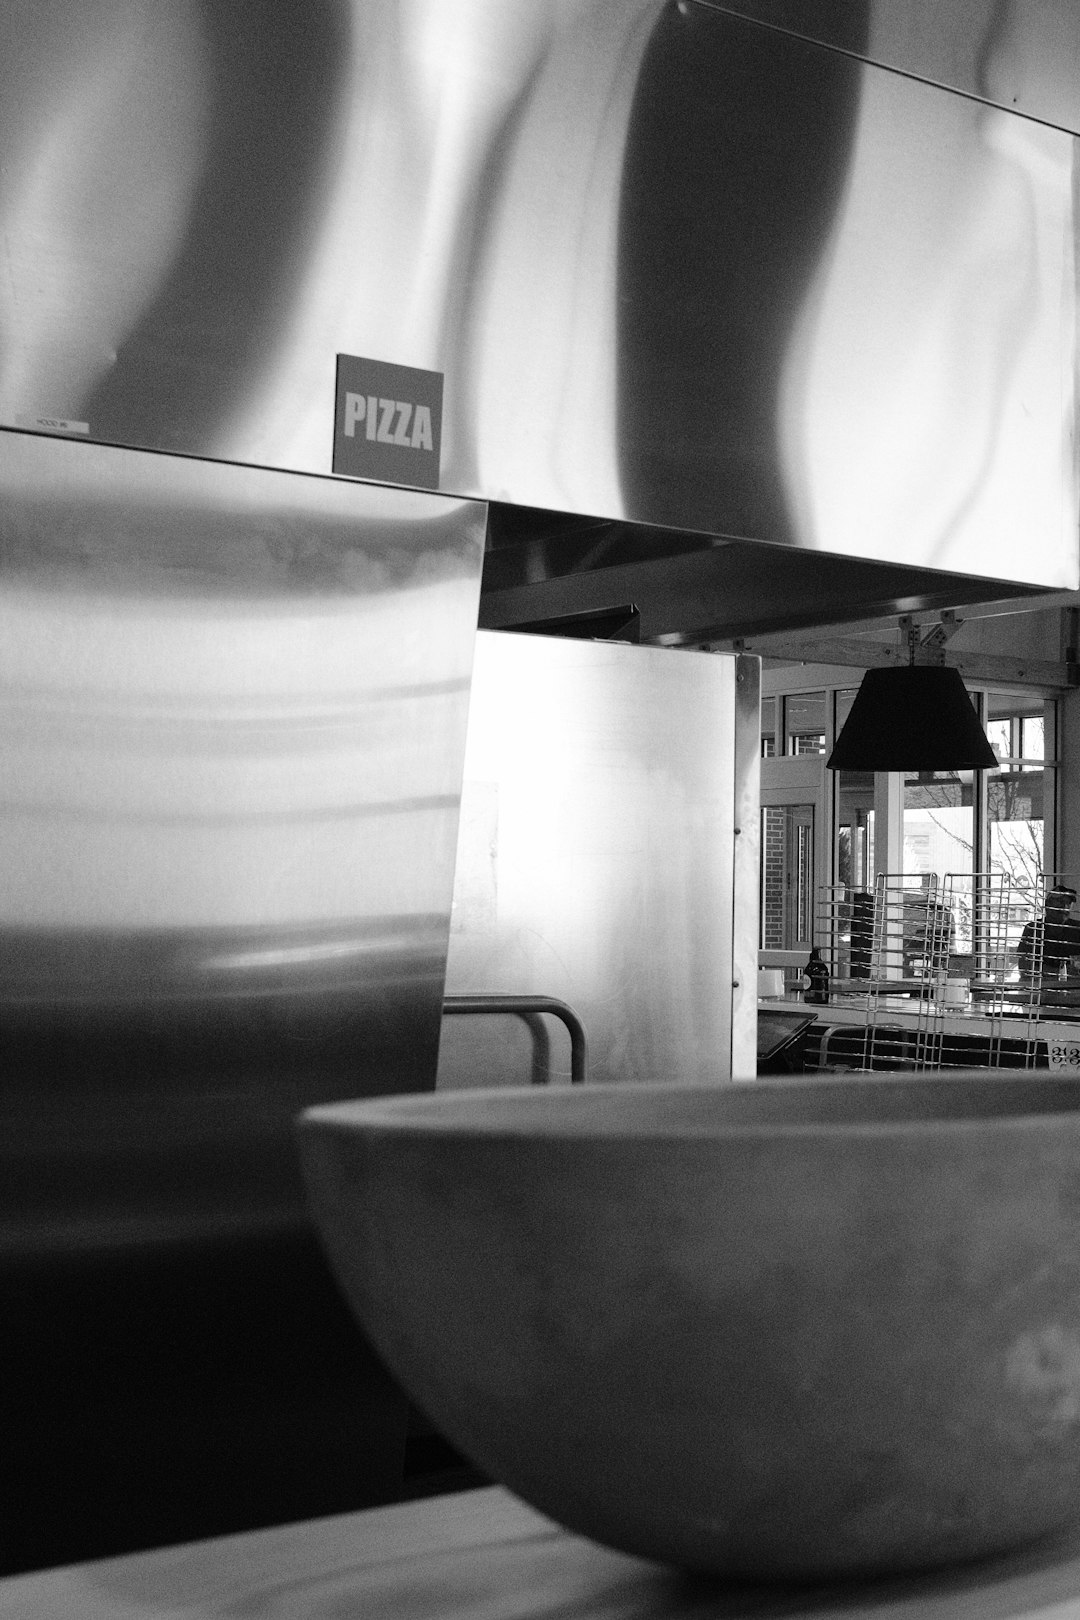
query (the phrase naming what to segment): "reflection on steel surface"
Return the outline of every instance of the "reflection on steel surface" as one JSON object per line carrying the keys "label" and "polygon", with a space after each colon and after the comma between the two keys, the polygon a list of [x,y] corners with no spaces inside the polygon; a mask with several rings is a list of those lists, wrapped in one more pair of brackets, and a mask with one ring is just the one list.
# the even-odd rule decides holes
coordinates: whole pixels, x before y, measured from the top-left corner
{"label": "reflection on steel surface", "polygon": [[[865,71],[852,157],[826,260],[791,334],[781,378],[779,416],[784,477],[806,542],[832,551],[886,560],[913,559],[944,570],[969,566],[1001,579],[1018,571],[1018,555],[1034,536],[1061,582],[1071,580],[1077,552],[1074,454],[1071,442],[1074,363],[1073,141],[1058,132],[887,74]],[[904,116],[910,117],[926,145],[916,168],[880,138]]]}
{"label": "reflection on steel surface", "polygon": [[[95,1109],[110,1118],[116,1087],[153,1097],[198,1075],[218,1075],[227,1093],[277,1079],[287,1088],[274,1106],[285,1129],[300,1090],[329,1095],[434,1084],[484,513],[456,500],[5,434],[0,437],[0,738],[7,763],[0,798],[0,994],[9,1146],[19,1140],[10,1110],[36,1109],[36,1086],[88,1089]],[[39,1227],[15,1204],[0,1211],[0,1244],[39,1245],[78,1228],[81,1241],[121,1243],[185,1234],[258,1197],[239,1174],[206,1187],[203,1201],[163,1195],[136,1210],[127,1175],[111,1184],[109,1214],[85,1205]],[[216,1132],[214,1108],[191,1096],[190,1128]],[[297,1209],[297,1186],[287,1177],[274,1195]],[[49,1126],[64,1136],[62,1105]]]}
{"label": "reflection on steel surface", "polygon": [[0,432],[0,1070],[0,1290],[7,1304],[1,1352],[0,1571],[368,1505],[399,1490],[406,1407],[355,1331],[319,1255],[297,1167],[292,1121],[308,1101],[434,1086],[485,510],[458,499]]}
{"label": "reflection on steel surface", "polygon": [[[176,6],[164,22],[142,0],[53,1],[9,11],[0,61],[0,227],[7,255],[0,283],[0,421],[229,460],[329,472],[337,354],[389,361],[445,375],[442,487],[445,491],[1059,587],[1076,587],[1072,136],[695,0],[288,0],[268,29],[243,0]],[[977,65],[991,86],[1015,16],[998,8]],[[852,50],[870,49],[889,8],[855,6]]]}
{"label": "reflection on steel surface", "polygon": [[[685,1080],[713,1083],[730,1079],[734,1061],[754,1066],[756,1005],[753,987],[733,1013],[733,938],[756,940],[758,877],[749,888],[736,882],[734,816],[742,801],[740,726],[756,740],[759,716],[736,698],[736,659],[588,641],[482,632],[477,637],[447,975],[448,995],[546,994],[569,1002],[588,1030],[590,1081]],[[529,1077],[528,1043],[516,1043],[512,1019],[447,1020],[439,1057],[439,1086],[501,1084]],[[563,1036],[553,1045],[552,1078],[570,1079],[568,1043]]]}
{"label": "reflection on steel surface", "polygon": [[7,765],[0,797],[0,996],[209,997],[416,982],[429,1047],[438,1023],[439,939],[446,934],[482,539],[482,509],[451,499],[5,434],[0,437],[0,733]]}
{"label": "reflection on steel surface", "polygon": [[643,61],[629,126],[620,217],[618,294],[636,318],[625,322],[619,356],[619,449],[628,503],[675,527],[687,511],[694,526],[736,535],[795,541],[801,538],[799,517],[778,467],[778,390],[796,321],[844,196],[861,85],[859,64],[839,53],[821,51],[760,28],[727,21],[706,10],[672,8],[659,19]]}
{"label": "reflection on steel surface", "polygon": [[822,0],[704,0],[718,9],[788,30],[886,66],[1080,134],[1080,16],[1073,0],[938,0],[931,6],[923,0],[843,0],[838,4],[822,4]]}
{"label": "reflection on steel surface", "polygon": [[0,539],[0,732],[9,764],[0,800],[3,862],[0,925],[68,928],[317,928],[439,917],[448,899],[482,539],[482,510],[449,498],[162,458],[7,433],[0,444],[4,513]]}

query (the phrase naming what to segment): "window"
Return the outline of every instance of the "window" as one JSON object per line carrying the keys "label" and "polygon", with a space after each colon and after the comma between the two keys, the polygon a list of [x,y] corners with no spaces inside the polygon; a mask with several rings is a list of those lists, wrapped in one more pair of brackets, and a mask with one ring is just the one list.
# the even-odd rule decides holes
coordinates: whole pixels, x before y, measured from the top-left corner
{"label": "window", "polygon": [[[1054,848],[1057,758],[1057,705],[1036,691],[967,686],[998,760],[990,771],[928,771],[905,778],[899,875],[915,880],[930,873],[952,880],[952,952],[964,955],[980,947],[981,913],[976,885],[962,878],[988,872],[1013,882],[1021,897],[1042,876],[1057,875]],[[869,771],[839,771],[831,784],[832,824],[826,843],[830,903],[842,928],[874,888],[874,810],[878,785]],[[781,694],[763,700],[763,752],[823,756],[844,724],[858,691],[857,684]],[[800,841],[812,838],[812,829],[773,813],[763,826],[763,854],[771,846],[775,866],[763,880],[763,944],[788,944],[806,932],[807,884],[811,876]],[[819,909],[827,898],[816,892],[812,903]]]}
{"label": "window", "polygon": [[812,803],[762,807],[761,816],[762,867],[761,872],[760,947],[767,949],[808,949],[813,939],[814,907],[814,808]]}
{"label": "window", "polygon": [[778,700],[774,698],[763,698],[761,704],[761,751],[762,757],[774,757],[777,751],[776,722],[776,715]]}
{"label": "window", "polygon": [[955,872],[972,872],[975,868],[974,772],[923,772],[904,781],[903,872],[910,875]]}
{"label": "window", "polygon": [[[1037,877],[1055,872],[1054,811],[1056,788],[1056,703],[1037,691],[968,687],[997,758],[997,768],[983,772],[927,772],[904,779],[902,875],[913,877],[934,873],[941,877],[988,872],[1009,878],[1021,889],[1032,887]],[[834,778],[832,794],[831,883],[842,898],[874,890],[875,784],[873,773],[841,772]],[[848,685],[767,697],[762,702],[763,754],[824,755],[846,720],[858,689]],[[972,926],[970,917],[956,916],[957,949],[963,950]],[[785,828],[788,838],[798,838],[794,828]]]}
{"label": "window", "polygon": [[[969,876],[976,871],[976,808],[975,773],[971,770],[958,772],[925,772],[904,781],[903,875]],[[973,920],[970,899],[971,884],[951,886],[955,897],[947,936],[952,952],[971,953]]]}
{"label": "window", "polygon": [[785,754],[794,755],[821,754],[825,752],[826,732],[826,695],[823,690],[790,695],[783,700],[785,720]]}
{"label": "window", "polygon": [[[874,885],[874,777],[872,772],[842,771],[835,774],[836,840],[835,881],[846,892],[862,893],[872,892]],[[858,688],[842,688],[834,692],[834,737],[838,735],[847,719]]]}
{"label": "window", "polygon": [[998,768],[986,774],[987,870],[1009,878],[1021,889],[1033,888],[1036,879],[1046,870],[1046,802],[1052,802],[1053,778],[1052,760],[1047,760],[1047,737],[1053,738],[1054,705],[1030,693],[987,692],[987,734],[998,757]]}
{"label": "window", "polygon": [[836,797],[837,831],[836,882],[847,890],[872,891],[874,884],[874,780],[872,772],[837,772]]}

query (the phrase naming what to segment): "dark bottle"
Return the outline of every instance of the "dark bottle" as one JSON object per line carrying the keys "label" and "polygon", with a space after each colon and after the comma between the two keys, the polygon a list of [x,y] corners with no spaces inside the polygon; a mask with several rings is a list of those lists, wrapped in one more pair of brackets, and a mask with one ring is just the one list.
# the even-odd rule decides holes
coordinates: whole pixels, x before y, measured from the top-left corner
{"label": "dark bottle", "polygon": [[829,1003],[830,978],[828,969],[818,949],[815,945],[811,951],[804,973],[805,988],[804,993],[804,1001],[809,1004],[822,1005]]}

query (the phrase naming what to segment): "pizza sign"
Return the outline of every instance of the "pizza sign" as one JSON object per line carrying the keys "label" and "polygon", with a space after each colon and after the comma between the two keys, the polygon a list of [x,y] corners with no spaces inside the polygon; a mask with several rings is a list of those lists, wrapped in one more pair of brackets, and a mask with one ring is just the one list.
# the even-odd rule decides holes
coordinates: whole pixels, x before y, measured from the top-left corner
{"label": "pizza sign", "polygon": [[338,354],[333,459],[333,473],[381,482],[433,489],[439,488],[443,374],[355,356]]}

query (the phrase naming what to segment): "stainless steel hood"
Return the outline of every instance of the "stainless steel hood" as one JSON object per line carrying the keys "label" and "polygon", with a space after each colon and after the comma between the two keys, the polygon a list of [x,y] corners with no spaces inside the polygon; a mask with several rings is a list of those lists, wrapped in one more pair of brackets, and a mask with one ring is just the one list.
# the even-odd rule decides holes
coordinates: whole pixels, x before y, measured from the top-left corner
{"label": "stainless steel hood", "polygon": [[[1024,95],[961,94],[910,76],[908,57],[881,44],[885,6],[850,0],[843,25],[802,38],[765,6],[722,7],[686,0],[284,0],[272,22],[241,0],[183,0],[163,10],[139,0],[48,0],[6,11],[0,36],[1,426],[330,475],[344,437],[339,356],[401,365],[442,380],[440,487],[446,493],[719,539],[1047,589],[1076,588],[1074,135],[1044,119],[1071,116],[1031,90],[1080,30],[1060,7],[982,7],[971,45],[972,4],[934,8],[945,51],[983,65],[983,87],[1013,82],[993,64],[1025,63]],[[766,589],[775,553],[753,553]],[[936,76],[969,90],[961,70]]]}
{"label": "stainless steel hood", "polygon": [[970,96],[1080,134],[1080,32],[1073,0],[948,0],[943,4],[926,5],[924,0],[870,0],[859,6],[844,0],[704,0],[720,10],[791,32]]}

